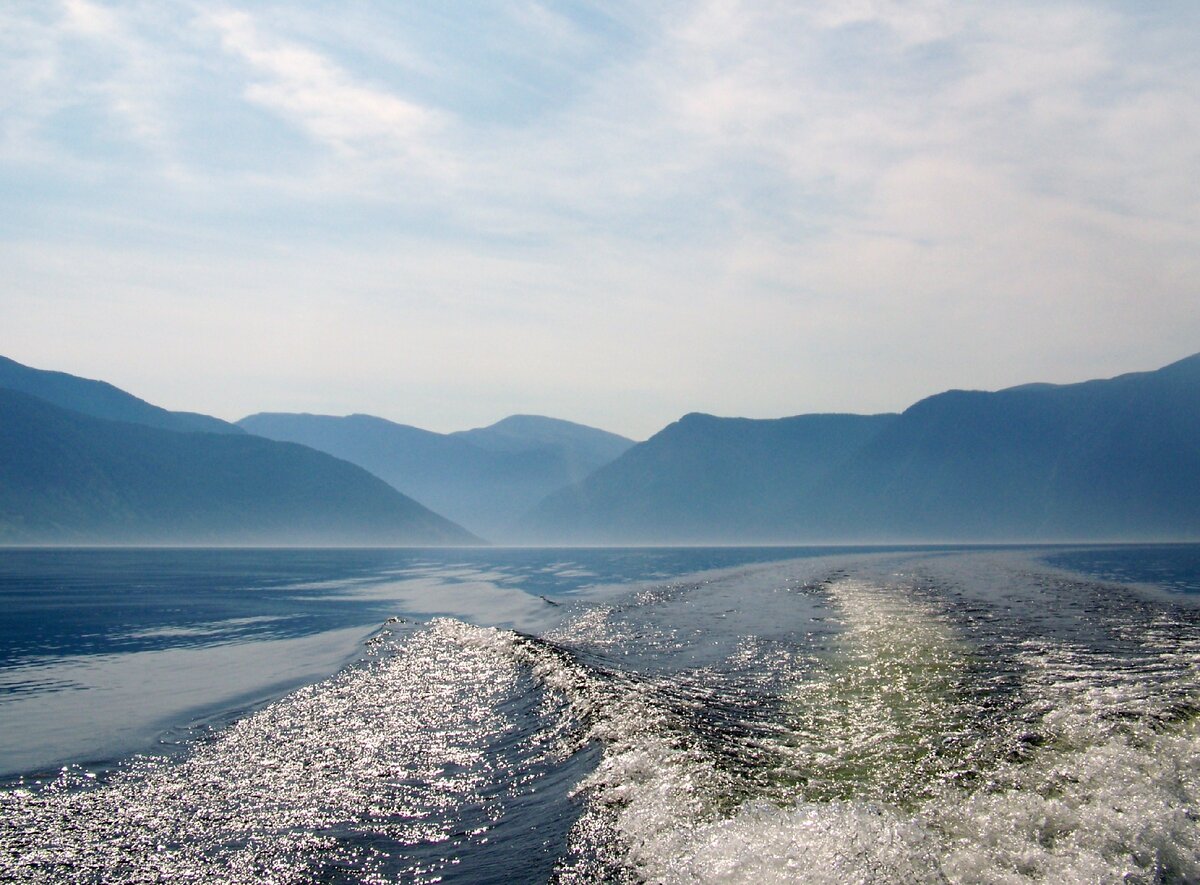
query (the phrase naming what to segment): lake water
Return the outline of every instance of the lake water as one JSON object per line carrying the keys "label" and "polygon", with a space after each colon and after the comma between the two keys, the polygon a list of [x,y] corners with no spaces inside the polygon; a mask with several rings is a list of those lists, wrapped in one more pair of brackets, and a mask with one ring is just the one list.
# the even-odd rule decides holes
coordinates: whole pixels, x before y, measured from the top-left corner
{"label": "lake water", "polygon": [[1009,549],[257,550],[4,550],[0,561],[0,877],[20,881],[796,881],[1200,881],[1200,545]]}

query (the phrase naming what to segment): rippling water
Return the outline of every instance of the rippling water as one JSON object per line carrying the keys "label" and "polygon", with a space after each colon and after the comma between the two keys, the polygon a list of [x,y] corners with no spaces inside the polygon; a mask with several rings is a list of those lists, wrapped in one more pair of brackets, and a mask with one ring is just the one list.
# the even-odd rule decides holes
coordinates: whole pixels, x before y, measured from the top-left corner
{"label": "rippling water", "polygon": [[[189,733],[183,748],[16,779],[0,795],[0,877],[19,881],[912,882],[1200,882],[1200,597],[1186,592],[1197,577],[1198,547],[1043,551],[476,551],[397,561],[395,552],[321,565],[299,580],[295,563],[250,582],[289,624],[312,617],[313,629],[211,643],[212,636],[265,629],[267,614],[180,619],[132,631],[157,646],[117,652],[99,639],[99,656],[200,652],[239,659],[261,645],[323,640],[352,661],[332,675]],[[34,687],[3,694],[29,653],[6,657],[0,714],[54,693]],[[265,661],[321,658],[284,645],[255,651]],[[74,689],[78,702],[99,703],[96,687]],[[380,629],[384,611],[401,616]]]}

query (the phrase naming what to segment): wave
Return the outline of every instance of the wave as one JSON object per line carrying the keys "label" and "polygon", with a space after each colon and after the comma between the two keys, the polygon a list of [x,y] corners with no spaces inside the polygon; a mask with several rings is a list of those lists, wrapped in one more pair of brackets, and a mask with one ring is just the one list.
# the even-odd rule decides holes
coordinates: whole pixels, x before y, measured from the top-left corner
{"label": "wave", "polygon": [[527,725],[541,720],[539,691],[515,658],[500,647],[463,639],[478,631],[458,622],[443,620],[413,631],[385,632],[372,643],[365,661],[323,682],[298,691],[198,743],[183,759],[142,757],[107,777],[94,779],[74,768],[47,784],[27,784],[0,794],[0,878],[12,881],[150,881],[305,882],[333,878],[433,881],[447,875],[467,851],[485,854],[506,835],[502,825],[515,797],[538,788],[551,796],[570,787],[554,783],[553,762],[561,758],[554,737]]}
{"label": "wave", "polygon": [[548,687],[566,692],[595,721],[589,734],[606,745],[600,766],[579,786],[590,806],[573,833],[572,859],[557,871],[561,881],[582,882],[604,878],[656,882],[851,882],[1200,881],[1200,734],[1194,638],[1154,635],[1162,623],[1149,623],[1139,638],[1149,653],[1141,663],[1028,639],[1016,664],[1022,675],[1009,700],[997,706],[977,680],[990,677],[986,659],[935,610],[899,589],[842,579],[820,587],[839,611],[845,629],[785,697],[785,730],[758,730],[746,767],[775,774],[759,795],[729,804],[747,788],[707,751],[680,711],[678,684],[645,682],[632,686],[589,676],[552,654],[531,665]]}

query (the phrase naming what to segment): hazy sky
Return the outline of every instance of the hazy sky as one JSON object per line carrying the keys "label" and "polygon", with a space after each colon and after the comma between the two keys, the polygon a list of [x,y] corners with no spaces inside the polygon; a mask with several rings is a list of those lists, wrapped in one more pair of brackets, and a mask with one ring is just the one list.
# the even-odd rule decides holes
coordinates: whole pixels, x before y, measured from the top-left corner
{"label": "hazy sky", "polygon": [[236,418],[257,410],[367,412],[441,431],[486,424],[513,412],[547,413],[643,438],[689,410],[766,418],[812,411],[890,411],[950,386],[992,388],[1035,380],[1068,381],[1156,367],[1200,349],[1200,3],[1162,2],[671,2],[115,2],[3,0],[0,24],[0,353],[31,365],[106,379],[160,405]]}

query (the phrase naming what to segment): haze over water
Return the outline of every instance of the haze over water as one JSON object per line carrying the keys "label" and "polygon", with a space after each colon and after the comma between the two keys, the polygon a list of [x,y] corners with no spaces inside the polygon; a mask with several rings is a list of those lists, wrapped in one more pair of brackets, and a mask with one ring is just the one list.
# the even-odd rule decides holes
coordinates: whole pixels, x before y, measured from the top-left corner
{"label": "haze over water", "polygon": [[[0,873],[15,880],[532,881],[1193,881],[1200,877],[1200,673],[1200,546],[1148,548],[913,550],[136,551],[6,551],[1,558],[7,617],[0,669],[0,769],[26,772],[52,761],[95,763],[13,780],[0,797]],[[35,740],[10,723],[40,719],[42,736]]]}

